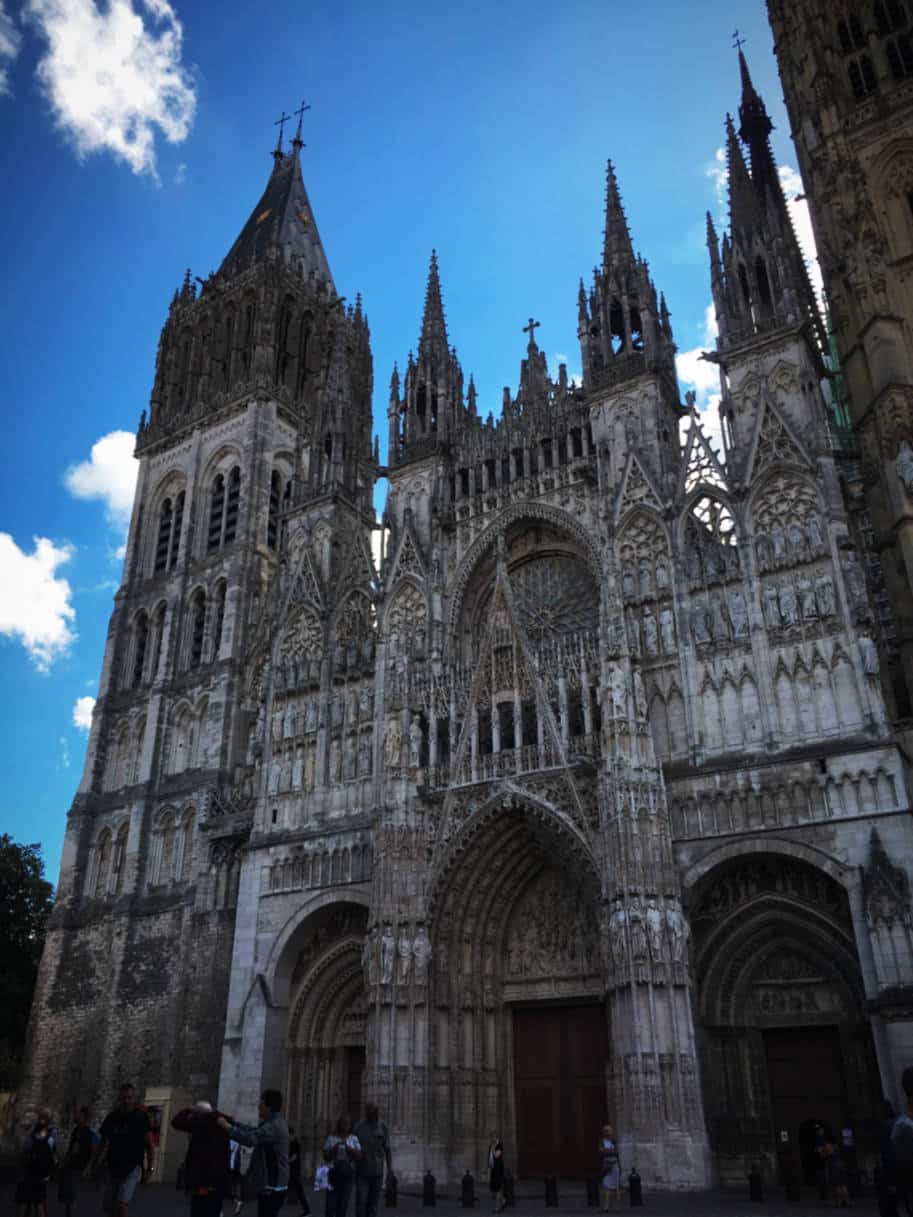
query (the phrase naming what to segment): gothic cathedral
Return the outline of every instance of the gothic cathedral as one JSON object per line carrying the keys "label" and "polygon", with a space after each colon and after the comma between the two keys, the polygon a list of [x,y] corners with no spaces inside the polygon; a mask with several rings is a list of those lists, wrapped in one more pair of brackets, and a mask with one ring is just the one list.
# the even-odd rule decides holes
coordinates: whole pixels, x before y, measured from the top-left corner
{"label": "gothic cathedral", "polygon": [[[880,1100],[913,1057],[913,936],[908,866],[913,847],[901,717],[908,709],[913,463],[913,306],[866,245],[831,296],[854,428],[846,424],[840,386],[769,146],[770,121],[742,56],[738,124],[727,119],[730,231],[707,222],[725,451],[716,453],[678,389],[669,313],[632,241],[610,163],[600,265],[577,299],[583,385],[551,378],[531,320],[517,391],[485,422],[447,333],[438,260],[432,253],[417,351],[389,385],[387,465],[372,438],[373,375],[367,315],[338,294],[301,175],[300,135],[277,153],[265,191],[217,273],[177,290],[161,335],[150,406],[136,435],[140,470],[122,585],[115,598],[83,780],[69,815],[58,897],[38,984],[26,1098],[104,1106],[125,1076],[149,1093],[203,1096],[248,1117],[263,1086],[279,1086],[309,1162],[335,1118],[374,1096],[391,1130],[400,1181],[415,1182],[429,1167],[443,1184],[482,1166],[489,1133],[499,1131],[518,1176],[592,1171],[599,1127],[608,1118],[648,1184],[697,1188],[806,1155],[814,1122],[855,1126],[865,1155]],[[778,47],[817,224],[866,233],[817,186],[816,144],[831,103],[810,94],[787,32]],[[913,251],[913,128],[910,118],[877,134],[904,267]],[[806,38],[837,47],[843,26],[808,0]],[[380,528],[372,501],[379,475],[390,483]]]}

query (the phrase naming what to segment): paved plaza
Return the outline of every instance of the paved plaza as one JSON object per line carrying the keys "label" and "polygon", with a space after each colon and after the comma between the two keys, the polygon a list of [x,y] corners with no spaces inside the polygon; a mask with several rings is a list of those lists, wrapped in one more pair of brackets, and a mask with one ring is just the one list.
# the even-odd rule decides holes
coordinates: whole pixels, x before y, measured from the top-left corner
{"label": "paved plaza", "polygon": [[[818,1204],[813,1189],[805,1189],[800,1203],[787,1203],[781,1189],[766,1191],[763,1203],[751,1202],[746,1187],[745,1193],[712,1191],[684,1193],[660,1192],[646,1194],[642,1211],[672,1217],[793,1217],[830,1211]],[[575,1181],[559,1189],[559,1208],[546,1209],[543,1191],[532,1192],[532,1184],[523,1184],[513,1212],[517,1217],[556,1217],[560,1214],[596,1215],[599,1210],[587,1208],[585,1193],[581,1185]],[[138,1190],[130,1217],[185,1217],[189,1212],[189,1203],[184,1194],[169,1186],[156,1185]],[[420,1217],[432,1213],[437,1217],[454,1217],[465,1212],[455,1196],[439,1196],[434,1210],[425,1208],[419,1196],[401,1195],[395,1212],[405,1217]],[[73,1217],[101,1217],[101,1192],[81,1197]],[[850,1204],[848,1212],[869,1216],[877,1213],[877,1198],[870,1192]],[[4,1188],[0,1193],[0,1213],[13,1213],[12,1188]],[[480,1217],[487,1217],[490,1211],[487,1190],[479,1198],[474,1210]],[[63,1210],[53,1195],[48,1202],[48,1217],[62,1217]],[[318,1196],[312,1206],[314,1217],[324,1217],[323,1198]],[[283,1217],[299,1217],[296,1204],[287,1204],[282,1211]],[[257,1207],[252,1203],[243,1208],[243,1217],[255,1217]],[[626,1195],[619,1212],[630,1211]],[[224,1210],[227,1217],[233,1208],[227,1203]],[[354,1215],[354,1204],[350,1209],[350,1217]]]}

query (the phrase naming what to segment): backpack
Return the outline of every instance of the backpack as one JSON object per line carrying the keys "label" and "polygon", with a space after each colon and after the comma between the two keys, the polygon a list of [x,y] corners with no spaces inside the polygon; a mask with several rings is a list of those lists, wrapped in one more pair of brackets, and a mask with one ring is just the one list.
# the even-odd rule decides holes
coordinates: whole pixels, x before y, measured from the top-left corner
{"label": "backpack", "polygon": [[34,1131],[31,1136],[27,1157],[27,1172],[29,1176],[39,1179],[49,1179],[56,1166],[54,1151],[50,1139],[49,1133],[45,1131],[44,1135],[40,1136]]}

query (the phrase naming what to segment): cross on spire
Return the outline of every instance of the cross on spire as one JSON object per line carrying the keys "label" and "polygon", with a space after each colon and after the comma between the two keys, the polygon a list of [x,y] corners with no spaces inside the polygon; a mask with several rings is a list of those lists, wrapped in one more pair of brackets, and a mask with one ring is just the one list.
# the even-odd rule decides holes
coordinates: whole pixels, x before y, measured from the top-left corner
{"label": "cross on spire", "polygon": [[298,146],[303,146],[301,139],[302,121],[303,114],[311,108],[309,104],[306,104],[303,99],[298,109],[294,112],[294,116],[298,116],[298,122],[296,132],[293,143]]}
{"label": "cross on spire", "polygon": [[735,28],[733,35],[733,40],[732,44],[734,48],[740,51],[746,40],[740,36],[738,28]]}
{"label": "cross on spire", "polygon": [[282,143],[284,127],[285,122],[290,120],[292,116],[287,114],[283,111],[279,119],[274,122],[274,125],[279,126],[279,132],[276,150],[277,155],[282,153]]}
{"label": "cross on spire", "polygon": [[541,323],[530,317],[528,324],[523,328],[523,332],[529,334],[529,345],[531,346],[535,345],[534,330],[539,327]]}

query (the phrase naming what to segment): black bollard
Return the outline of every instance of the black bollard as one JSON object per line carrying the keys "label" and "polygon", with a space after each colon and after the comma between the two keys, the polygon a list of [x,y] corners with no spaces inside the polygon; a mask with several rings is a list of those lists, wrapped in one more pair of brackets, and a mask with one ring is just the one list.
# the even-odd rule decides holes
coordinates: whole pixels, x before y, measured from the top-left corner
{"label": "black bollard", "polygon": [[385,1185],[384,1198],[385,1207],[389,1208],[393,1208],[397,1207],[398,1197],[398,1180],[394,1173],[388,1171]]}
{"label": "black bollard", "polygon": [[593,1176],[587,1176],[586,1181],[587,1206],[591,1208],[595,1207],[599,1208],[599,1182],[597,1178]]}
{"label": "black bollard", "polygon": [[422,1202],[424,1207],[434,1207],[436,1204],[436,1181],[434,1176],[430,1170],[427,1170],[423,1178],[423,1185]]}
{"label": "black bollard", "polygon": [[545,1207],[558,1207],[557,1177],[553,1176],[546,1176],[544,1181],[545,1187]]}
{"label": "black bollard", "polygon": [[504,1207],[515,1208],[515,1182],[514,1177],[509,1168],[505,1168],[503,1188],[504,1196]]}
{"label": "black bollard", "polygon": [[635,1166],[629,1174],[628,1181],[629,1198],[631,1207],[640,1207],[643,1205],[642,1182],[641,1177]]}
{"label": "black bollard", "polygon": [[474,1178],[468,1167],[461,1181],[461,1205],[465,1208],[472,1208],[476,1204]]}
{"label": "black bollard", "polygon": [[750,1199],[755,1202],[763,1202],[764,1197],[763,1192],[762,1180],[758,1164],[754,1164],[748,1178]]}

